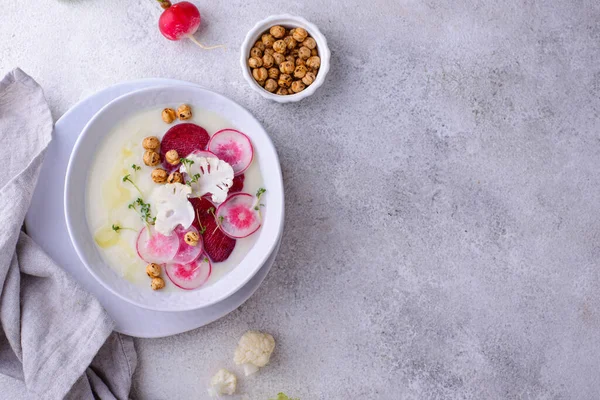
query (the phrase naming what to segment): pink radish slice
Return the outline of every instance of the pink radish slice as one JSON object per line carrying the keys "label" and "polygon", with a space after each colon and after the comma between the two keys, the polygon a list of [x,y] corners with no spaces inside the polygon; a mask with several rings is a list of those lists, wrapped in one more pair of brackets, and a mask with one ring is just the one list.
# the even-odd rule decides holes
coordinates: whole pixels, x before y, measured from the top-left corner
{"label": "pink radish slice", "polygon": [[212,157],[214,158],[218,158],[215,154],[209,151],[203,150],[195,150],[197,151],[193,151],[191,154],[195,155],[199,157],[204,157],[208,158]]}
{"label": "pink radish slice", "polygon": [[214,153],[220,159],[231,165],[236,175],[242,174],[250,165],[253,159],[253,147],[249,138],[242,132],[232,129],[224,129],[215,133],[211,138],[208,144],[208,150]]}
{"label": "pink radish slice", "polygon": [[179,248],[179,237],[175,234],[171,234],[169,237],[156,232],[153,226],[151,226],[149,235],[148,228],[144,227],[140,232],[137,239],[136,247],[139,257],[146,262],[151,263],[156,263],[160,264],[170,261],[176,254]]}
{"label": "pink radish slice", "polygon": [[212,271],[212,266],[208,257],[203,254],[199,258],[189,263],[184,264],[170,263],[166,265],[165,270],[168,277],[176,286],[186,290],[191,290],[199,287],[207,281]]}
{"label": "pink radish slice", "polygon": [[256,198],[250,194],[244,193],[238,193],[232,195],[223,203],[219,206],[216,212],[217,220],[221,220],[220,227],[225,234],[233,238],[244,238],[256,232],[261,227],[261,220],[259,212],[255,208]]}
{"label": "pink radish slice", "polygon": [[179,247],[177,252],[173,258],[171,262],[181,264],[186,264],[191,262],[198,258],[198,257],[202,252],[203,248],[202,237],[199,235],[200,240],[196,246],[192,246],[186,243],[184,238],[186,233],[191,231],[192,232],[198,233],[197,229],[191,225],[189,229],[184,229],[180,226],[175,230],[175,234],[179,237]]}

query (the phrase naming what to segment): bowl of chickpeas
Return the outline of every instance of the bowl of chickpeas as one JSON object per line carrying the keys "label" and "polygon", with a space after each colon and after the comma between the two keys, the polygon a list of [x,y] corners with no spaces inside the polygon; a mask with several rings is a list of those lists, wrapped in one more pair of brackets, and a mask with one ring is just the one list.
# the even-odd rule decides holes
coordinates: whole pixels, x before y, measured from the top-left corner
{"label": "bowl of chickpeas", "polygon": [[282,103],[298,101],[313,94],[323,83],[328,72],[330,60],[330,52],[325,38],[316,26],[303,18],[286,14],[269,17],[257,23],[247,35],[242,45],[240,61],[244,77],[255,91],[265,98]]}

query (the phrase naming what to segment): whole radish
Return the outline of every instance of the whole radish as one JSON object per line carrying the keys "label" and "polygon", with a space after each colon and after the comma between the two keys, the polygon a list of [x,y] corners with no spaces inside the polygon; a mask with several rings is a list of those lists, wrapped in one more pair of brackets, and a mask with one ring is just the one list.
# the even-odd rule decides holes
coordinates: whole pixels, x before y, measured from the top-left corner
{"label": "whole radish", "polygon": [[217,46],[207,47],[198,42],[194,35],[198,29],[201,23],[201,17],[198,8],[192,3],[185,1],[173,4],[168,0],[157,0],[164,10],[159,19],[159,29],[163,36],[170,40],[175,41],[187,38],[191,40],[203,49],[211,49],[223,46]]}

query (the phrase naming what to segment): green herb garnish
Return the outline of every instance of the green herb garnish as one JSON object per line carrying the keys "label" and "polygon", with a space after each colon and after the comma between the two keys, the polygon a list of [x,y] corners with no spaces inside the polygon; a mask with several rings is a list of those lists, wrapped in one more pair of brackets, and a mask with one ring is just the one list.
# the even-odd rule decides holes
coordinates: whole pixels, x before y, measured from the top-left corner
{"label": "green herb garnish", "polygon": [[194,161],[186,158],[180,158],[180,162],[185,166],[187,172],[189,173],[191,170],[191,165],[195,164],[194,163]]}
{"label": "green herb garnish", "polygon": [[215,229],[213,230],[213,234],[218,230],[222,223],[224,219],[224,217],[222,216],[217,217],[219,218],[215,218],[217,225]]}
{"label": "green herb garnish", "polygon": [[256,194],[256,200],[254,208],[255,211],[258,211],[259,217],[263,218],[262,217],[260,213],[260,207],[264,207],[265,205],[261,203],[259,203],[260,199],[262,196],[266,191],[266,189],[264,188],[259,188]]}
{"label": "green herb garnish", "polygon": [[206,229],[201,223],[198,210],[196,208],[196,215],[197,219],[200,229],[200,234],[203,235],[205,233]]}
{"label": "green herb garnish", "polygon": [[185,183],[189,186],[193,185],[192,184],[192,183],[196,183],[201,176],[201,175],[202,174],[198,173],[194,175],[193,176],[193,177]]}
{"label": "green herb garnish", "polygon": [[141,170],[141,167],[135,164],[132,164],[131,168],[135,171],[137,171]]}
{"label": "green herb garnish", "polygon": [[136,200],[128,205],[128,208],[135,210],[139,214],[141,218],[146,224],[151,225],[155,224],[156,218],[151,216],[151,208],[150,204],[145,202],[142,198],[137,198]]}
{"label": "green herb garnish", "polygon": [[131,178],[131,176],[130,174],[126,174],[122,179],[123,182],[127,182],[131,183],[140,194],[141,195],[143,195],[140,189],[139,188]]}
{"label": "green herb garnish", "polygon": [[136,232],[136,230],[132,228],[126,227],[122,227],[118,225],[114,224],[112,224],[112,230],[118,233],[119,231],[124,230],[130,230]]}

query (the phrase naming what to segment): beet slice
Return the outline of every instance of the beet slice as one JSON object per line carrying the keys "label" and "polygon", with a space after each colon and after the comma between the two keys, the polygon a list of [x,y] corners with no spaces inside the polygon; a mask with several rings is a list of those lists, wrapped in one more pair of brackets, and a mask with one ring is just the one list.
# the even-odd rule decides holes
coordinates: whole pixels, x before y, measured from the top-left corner
{"label": "beet slice", "polygon": [[164,168],[170,171],[177,169],[180,165],[174,166],[166,162],[165,155],[170,150],[176,150],[180,157],[185,157],[194,151],[205,150],[210,138],[208,132],[202,127],[192,123],[182,123],[174,126],[167,131],[163,137],[161,143],[160,152]]}
{"label": "beet slice", "polygon": [[204,251],[213,262],[220,262],[224,261],[230,256],[234,249],[236,244],[236,240],[225,235],[217,226],[214,216],[208,210],[213,207],[215,212],[217,207],[209,200],[205,198],[190,198],[189,200],[195,209],[197,216],[192,225],[201,232],[200,223],[205,230],[203,235]]}
{"label": "beet slice", "polygon": [[165,270],[167,277],[178,287],[185,290],[192,290],[197,288],[206,283],[212,272],[212,266],[209,259],[203,255],[202,256],[189,263],[184,264],[172,263],[166,265]]}
{"label": "beet slice", "polygon": [[246,175],[242,174],[241,175],[235,176],[233,180],[233,183],[229,190],[229,194],[240,192],[243,190],[244,184],[245,176]]}

